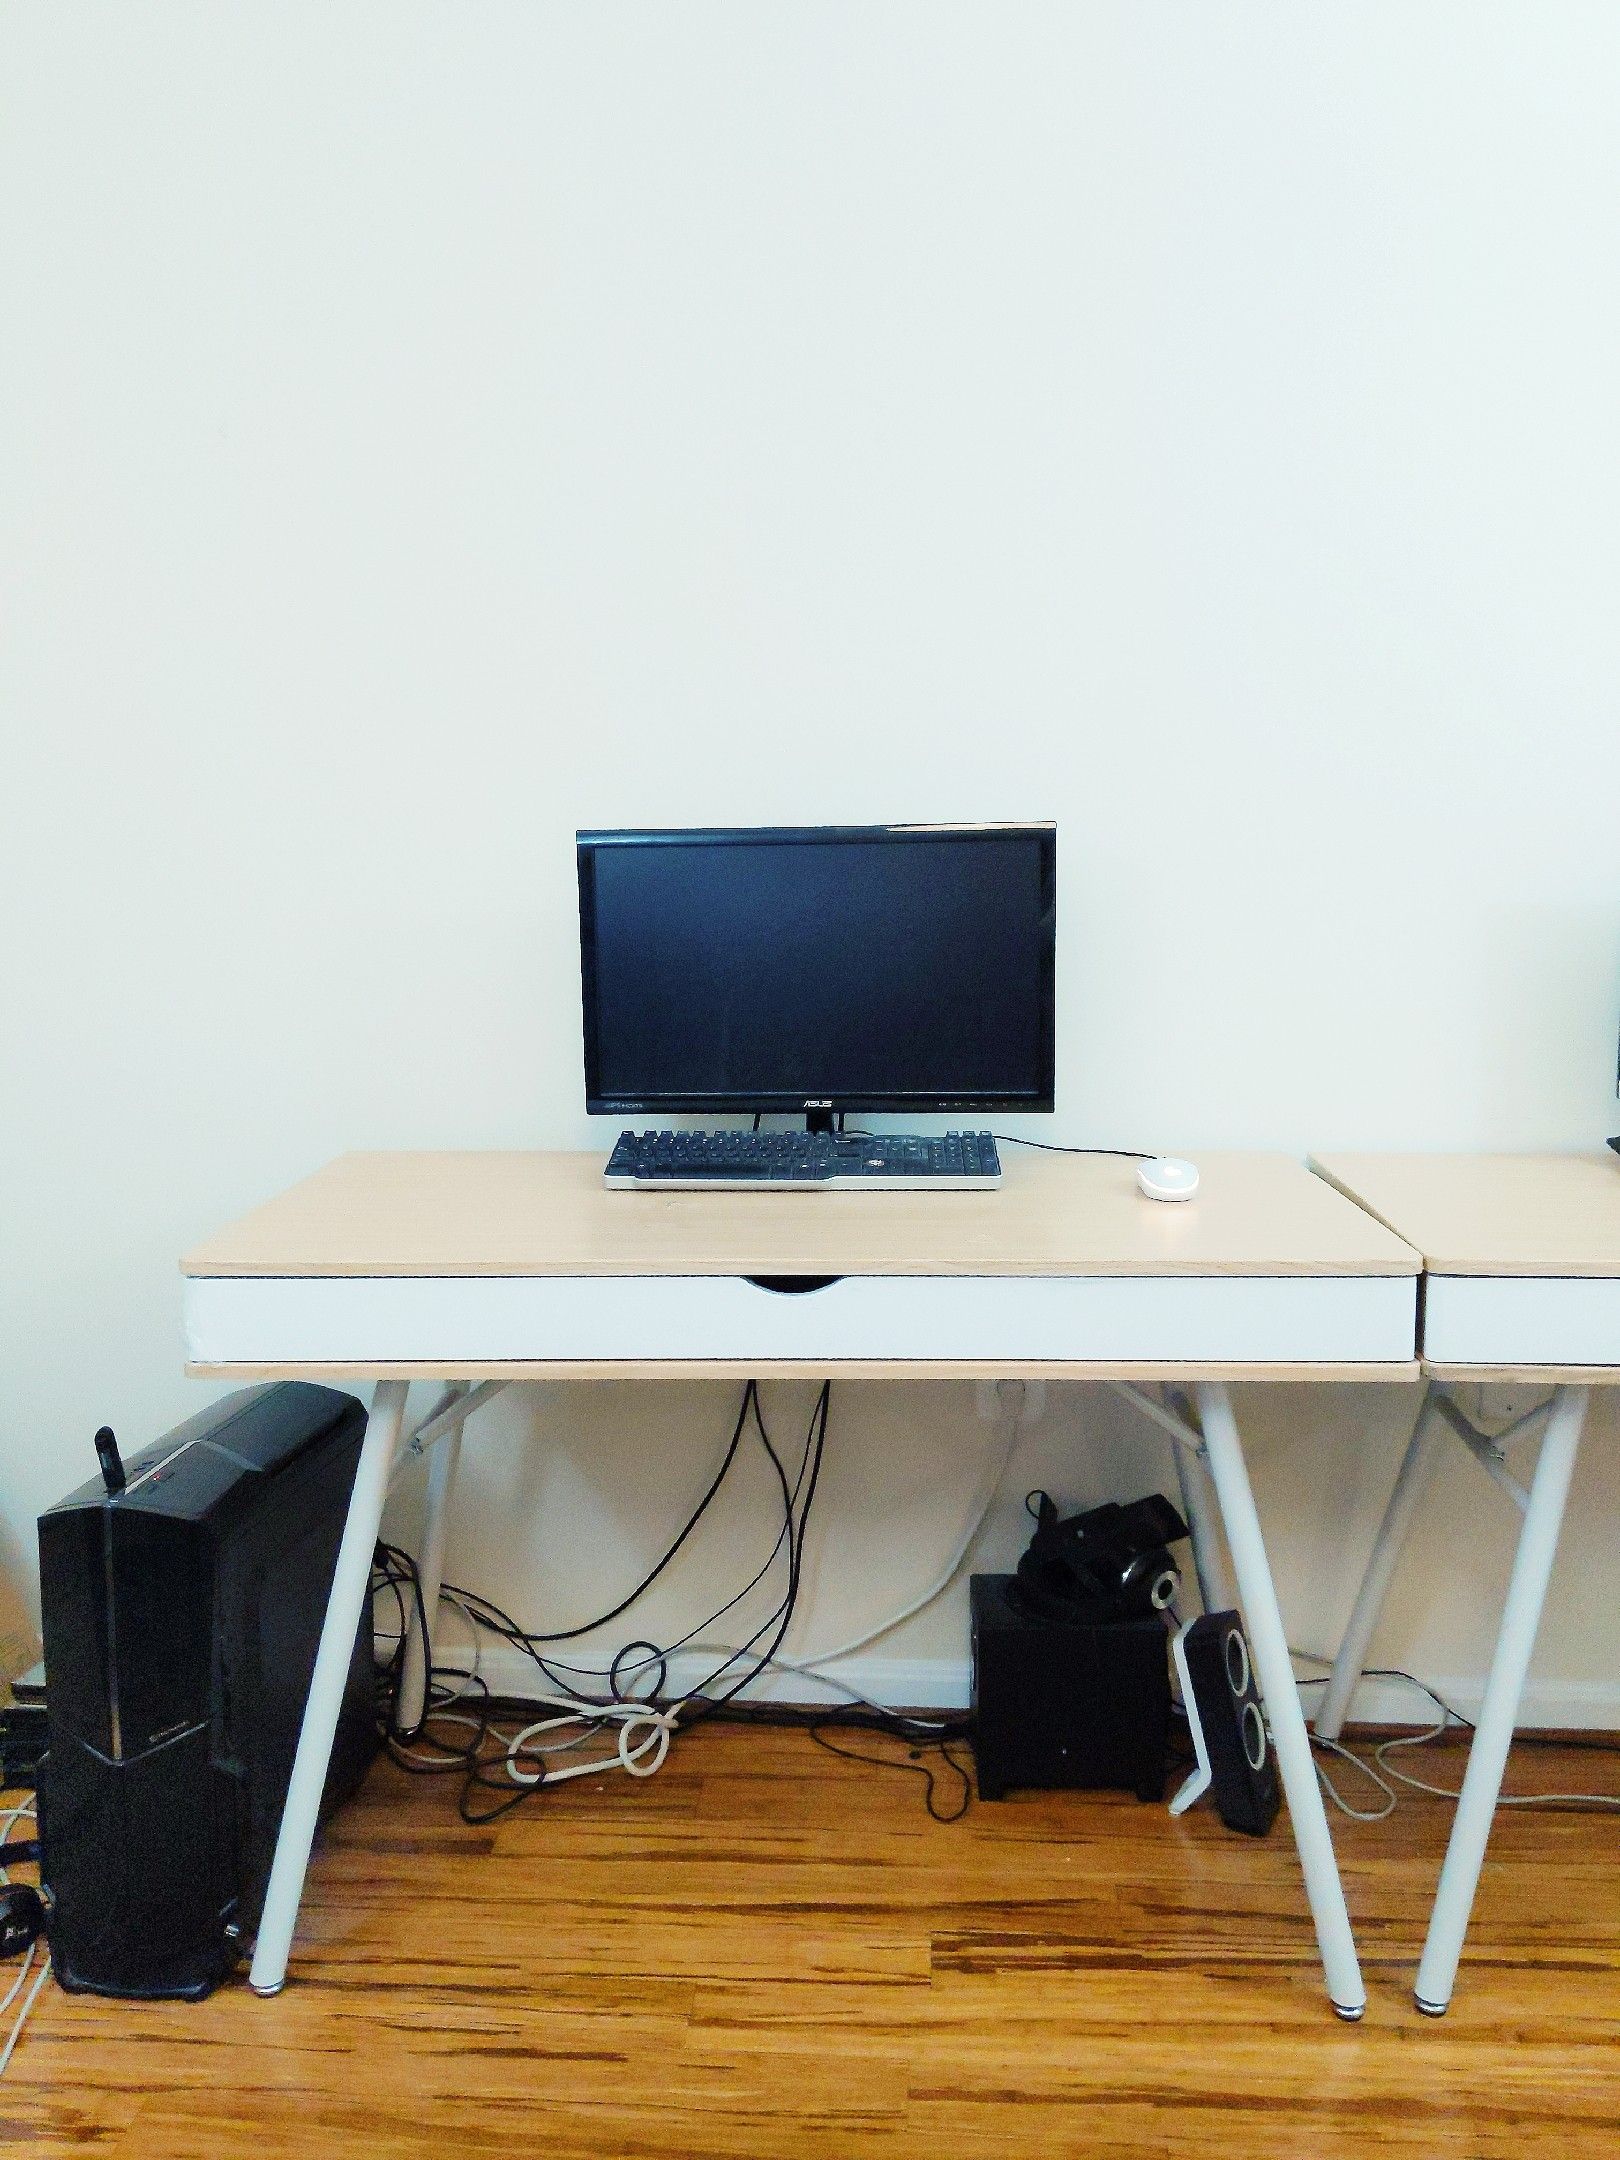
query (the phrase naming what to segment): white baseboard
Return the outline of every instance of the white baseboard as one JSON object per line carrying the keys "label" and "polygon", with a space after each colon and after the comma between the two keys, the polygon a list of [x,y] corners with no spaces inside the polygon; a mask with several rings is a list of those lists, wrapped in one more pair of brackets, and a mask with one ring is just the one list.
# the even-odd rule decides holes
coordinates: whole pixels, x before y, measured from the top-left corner
{"label": "white baseboard", "polygon": [[[863,1699],[885,1706],[954,1710],[965,1708],[969,1697],[968,1659],[901,1658],[866,1655],[844,1659],[828,1670]],[[1522,1726],[1577,1730],[1620,1730],[1620,1684],[1577,1682],[1532,1683],[1526,1689],[1519,1722]],[[1355,1721],[1420,1728],[1436,1720],[1425,1696],[1401,1681],[1368,1679],[1357,1691],[1351,1709]],[[749,1686],[745,1699],[811,1704],[847,1701],[849,1696],[816,1675],[774,1669]],[[479,1670],[493,1694],[522,1697],[536,1694],[541,1684],[535,1666],[525,1655],[505,1644],[484,1645]],[[1477,1676],[1430,1678],[1439,1695],[1469,1718],[1477,1716],[1485,1682]],[[688,1651],[671,1658],[667,1686],[672,1694],[694,1685],[715,1667],[715,1655]],[[1307,1713],[1322,1691],[1314,1686],[1304,1693]],[[444,1655],[459,1657],[459,1649],[446,1644]]]}
{"label": "white baseboard", "polygon": [[[839,1689],[816,1676],[774,1668],[746,1689],[746,1699],[810,1704],[847,1702],[851,1688],[863,1699],[884,1706],[960,1710],[968,1704],[969,1670],[967,1659],[888,1658],[871,1656],[849,1658],[830,1668],[845,1685]],[[494,1694],[520,1697],[534,1695],[545,1685],[533,1662],[519,1650],[504,1643],[483,1646],[478,1671]],[[665,1691],[673,1695],[695,1686],[716,1668],[723,1653],[683,1651],[671,1657]],[[461,1663],[461,1646],[447,1644],[443,1655]],[[733,1673],[746,1669],[740,1661]]]}
{"label": "white baseboard", "polygon": [[[1518,1719],[1519,1727],[1592,1731],[1620,1730],[1620,1683],[1536,1681],[1532,1678],[1524,1691]],[[1357,1689],[1349,1711],[1353,1722],[1421,1727],[1434,1723],[1438,1715],[1418,1689],[1398,1680],[1366,1679]],[[1438,1677],[1424,1673],[1421,1677],[1449,1704],[1471,1720],[1477,1718],[1484,1693],[1484,1675]],[[1321,1689],[1313,1687],[1306,1691],[1307,1706],[1320,1698]]]}

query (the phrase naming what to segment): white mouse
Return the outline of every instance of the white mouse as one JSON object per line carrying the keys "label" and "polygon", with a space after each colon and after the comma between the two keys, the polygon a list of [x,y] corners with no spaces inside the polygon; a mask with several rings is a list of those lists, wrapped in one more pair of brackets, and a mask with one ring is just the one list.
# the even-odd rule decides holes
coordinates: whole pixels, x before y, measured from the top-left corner
{"label": "white mouse", "polygon": [[1153,1200],[1178,1202],[1190,1200],[1199,1188],[1199,1172],[1192,1163],[1177,1158],[1156,1158],[1139,1162],[1136,1173],[1137,1183],[1141,1193]]}

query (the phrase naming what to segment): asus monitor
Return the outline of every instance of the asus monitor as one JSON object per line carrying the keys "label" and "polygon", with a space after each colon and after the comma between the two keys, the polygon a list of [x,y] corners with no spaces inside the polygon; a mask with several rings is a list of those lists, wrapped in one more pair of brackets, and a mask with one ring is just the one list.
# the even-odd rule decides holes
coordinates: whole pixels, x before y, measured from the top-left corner
{"label": "asus monitor", "polygon": [[577,836],[587,1109],[595,1113],[803,1112],[817,1126],[846,1111],[1052,1110],[1054,1077],[1055,826],[986,824],[580,832]]}

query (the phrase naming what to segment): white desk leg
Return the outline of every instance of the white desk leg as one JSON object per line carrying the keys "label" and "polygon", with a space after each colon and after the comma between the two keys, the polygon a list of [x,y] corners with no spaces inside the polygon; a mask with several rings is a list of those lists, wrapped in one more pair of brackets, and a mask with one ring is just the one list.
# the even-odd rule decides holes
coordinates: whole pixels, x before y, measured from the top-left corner
{"label": "white desk leg", "polygon": [[1199,1383],[1198,1406],[1212,1476],[1221,1505],[1256,1676],[1269,1722],[1332,2006],[1340,2016],[1351,2021],[1363,2016],[1366,1997],[1277,1599],[1228,1392],[1223,1383]]}
{"label": "white desk leg", "polygon": [[1220,1509],[1211,1482],[1206,1454],[1194,1454],[1189,1446],[1179,1445],[1173,1448],[1184,1515],[1188,1523],[1202,1605],[1205,1613],[1229,1609],[1235,1601],[1220,1541]]}
{"label": "white desk leg", "polygon": [[1419,2011],[1442,2016],[1449,2004],[1554,1559],[1589,1396],[1588,1389],[1566,1386],[1556,1390],[1517,1547],[1499,1636],[1452,1829],[1414,1992]]}
{"label": "white desk leg", "polygon": [[1443,1431],[1436,1383],[1426,1384],[1419,1412],[1314,1723],[1315,1731],[1322,1738],[1338,1741],[1365,1663],[1368,1647],[1412,1518],[1427,1482]]}
{"label": "white desk leg", "polygon": [[408,1733],[420,1726],[427,1704],[431,1672],[434,1633],[442,1576],[449,1507],[459,1463],[464,1427],[459,1423],[434,1444],[430,1453],[426,1503],[417,1569],[426,1639],[408,1609],[405,1646],[397,1712],[399,1727]]}
{"label": "white desk leg", "polygon": [[350,1498],[250,1970],[250,1985],[259,1994],[274,1995],[284,1985],[289,1952],[356,1635],[369,1590],[374,1550],[401,1428],[407,1388],[404,1381],[382,1381],[376,1389]]}

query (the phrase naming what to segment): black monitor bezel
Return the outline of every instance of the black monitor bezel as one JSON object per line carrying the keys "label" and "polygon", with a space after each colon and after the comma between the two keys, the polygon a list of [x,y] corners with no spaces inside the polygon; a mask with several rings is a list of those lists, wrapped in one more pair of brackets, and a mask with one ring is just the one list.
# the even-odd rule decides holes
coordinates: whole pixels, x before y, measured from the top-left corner
{"label": "black monitor bezel", "polygon": [[[862,1112],[1053,1111],[1055,1078],[1055,902],[1056,828],[1054,823],[987,822],[781,827],[645,829],[582,829],[576,832],[581,951],[581,983],[586,1105],[589,1114],[630,1114]],[[1040,967],[1041,1003],[1038,1050],[1039,1086],[1028,1094],[939,1094],[922,1090],[882,1095],[855,1093],[806,1099],[803,1095],[748,1093],[613,1095],[602,1093],[596,1023],[596,933],[591,863],[596,850],[609,846],[792,844],[833,841],[887,843],[944,838],[969,840],[1016,837],[1035,841],[1039,847],[1042,897]]]}

